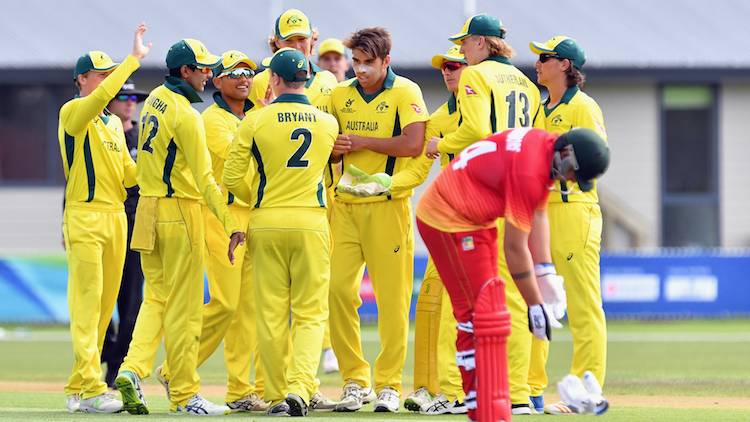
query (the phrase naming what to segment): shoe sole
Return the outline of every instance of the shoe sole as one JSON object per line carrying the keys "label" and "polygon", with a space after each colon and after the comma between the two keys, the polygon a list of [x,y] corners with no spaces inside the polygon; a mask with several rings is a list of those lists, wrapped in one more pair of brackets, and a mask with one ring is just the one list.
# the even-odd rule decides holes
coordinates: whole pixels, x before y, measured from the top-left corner
{"label": "shoe sole", "polygon": [[379,413],[386,413],[384,412],[396,413],[399,411],[397,410],[392,410],[386,406],[382,405],[378,405],[377,407],[376,405],[373,411]]}
{"label": "shoe sole", "polygon": [[289,412],[288,412],[290,416],[300,416],[302,417],[307,416],[308,411],[307,406],[302,403],[300,397],[300,402],[295,398],[291,397],[287,397],[285,400],[289,408]]}
{"label": "shoe sole", "polygon": [[410,399],[407,399],[404,403],[404,408],[410,411],[415,412],[419,412],[421,411],[421,407],[414,401]]}
{"label": "shoe sole", "polygon": [[338,405],[332,410],[335,412],[354,412],[359,411],[362,407],[361,403],[359,406],[354,405],[350,406],[338,406]]}
{"label": "shoe sole", "polygon": [[123,399],[123,406],[122,410],[126,411],[131,414],[138,415],[145,415],[149,414],[149,411],[145,404],[138,398],[138,394],[132,382],[129,378],[122,376],[124,377],[118,377],[115,382],[118,388],[118,390],[121,394]]}

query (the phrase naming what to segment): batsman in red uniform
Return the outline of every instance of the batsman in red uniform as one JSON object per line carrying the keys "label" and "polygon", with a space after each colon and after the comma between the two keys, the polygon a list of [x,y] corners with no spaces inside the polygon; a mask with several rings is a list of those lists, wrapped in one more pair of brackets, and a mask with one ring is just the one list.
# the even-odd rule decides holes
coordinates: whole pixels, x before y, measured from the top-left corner
{"label": "batsman in red uniform", "polygon": [[437,178],[420,199],[417,209],[417,226],[450,296],[458,326],[457,356],[470,419],[482,421],[511,421],[507,374],[506,339],[510,332],[510,317],[505,304],[504,281],[497,277],[497,241],[496,218],[505,217],[504,251],[510,272],[528,306],[529,329],[538,339],[550,339],[550,324],[534,271],[534,264],[551,263],[548,225],[545,208],[547,196],[554,180],[576,180],[583,191],[592,186],[592,180],[602,174],[609,164],[609,151],[604,141],[593,131],[581,128],[572,130],[559,136],[542,130],[526,128],[508,130],[477,142],[464,150]]}

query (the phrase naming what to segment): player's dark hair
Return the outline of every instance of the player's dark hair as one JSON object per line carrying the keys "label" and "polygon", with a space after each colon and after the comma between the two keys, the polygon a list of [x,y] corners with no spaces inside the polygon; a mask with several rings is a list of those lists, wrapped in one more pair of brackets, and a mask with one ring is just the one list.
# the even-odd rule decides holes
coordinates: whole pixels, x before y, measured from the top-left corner
{"label": "player's dark hair", "polygon": [[367,55],[383,59],[390,54],[391,46],[391,35],[385,28],[379,27],[361,29],[351,34],[351,36],[342,43],[351,50],[358,49],[362,50]]}
{"label": "player's dark hair", "polygon": [[586,79],[585,74],[578,69],[573,66],[572,61],[566,72],[566,82],[568,87],[579,86],[577,87],[582,88],[585,83]]}
{"label": "player's dark hair", "polygon": [[304,86],[306,82],[292,81],[287,81],[282,78],[282,82],[285,87],[293,89],[298,89]]}
{"label": "player's dark hair", "polygon": [[169,69],[169,76],[175,77],[178,78],[182,78],[181,71],[181,65],[180,67]]}

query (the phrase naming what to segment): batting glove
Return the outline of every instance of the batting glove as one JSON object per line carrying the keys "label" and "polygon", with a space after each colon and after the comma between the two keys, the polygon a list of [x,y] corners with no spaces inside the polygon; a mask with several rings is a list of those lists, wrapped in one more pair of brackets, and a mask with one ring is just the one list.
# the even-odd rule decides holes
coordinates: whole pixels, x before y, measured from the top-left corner
{"label": "batting glove", "polygon": [[562,276],[557,275],[553,264],[537,264],[535,267],[535,273],[540,291],[543,300],[555,321],[552,325],[559,329],[556,325],[562,326],[557,320],[562,319],[565,314],[567,301],[564,286],[564,280]]}
{"label": "batting glove", "polygon": [[349,163],[337,186],[337,192],[343,193],[347,193],[354,196],[363,197],[377,196],[388,192],[391,186],[391,177],[385,173],[378,173],[371,175],[363,171]]}
{"label": "batting glove", "polygon": [[551,340],[551,336],[550,321],[547,313],[541,304],[528,306],[528,320],[530,332],[536,337],[542,340]]}

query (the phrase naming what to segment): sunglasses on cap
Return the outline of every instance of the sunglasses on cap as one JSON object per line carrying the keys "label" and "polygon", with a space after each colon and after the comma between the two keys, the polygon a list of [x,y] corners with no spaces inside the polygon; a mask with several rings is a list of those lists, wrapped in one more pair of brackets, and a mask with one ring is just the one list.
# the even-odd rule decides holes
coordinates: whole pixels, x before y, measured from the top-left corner
{"label": "sunglasses on cap", "polygon": [[564,60],[565,59],[556,55],[548,54],[540,54],[539,57],[539,61],[542,63],[544,63],[551,59],[562,60]]}
{"label": "sunglasses on cap", "polygon": [[138,96],[134,95],[118,95],[116,98],[117,100],[122,101],[129,101],[138,102]]}
{"label": "sunglasses on cap", "polygon": [[441,66],[441,69],[444,70],[455,71],[459,69],[463,66],[463,64],[458,62],[445,61]]}
{"label": "sunglasses on cap", "polygon": [[193,71],[199,71],[200,73],[207,74],[211,73],[212,71],[210,68],[206,67],[199,66],[193,65],[187,65],[187,67]]}
{"label": "sunglasses on cap", "polygon": [[236,69],[225,71],[219,74],[219,77],[227,76],[232,79],[238,79],[242,77],[251,78],[256,74],[252,69],[248,68],[236,68]]}

